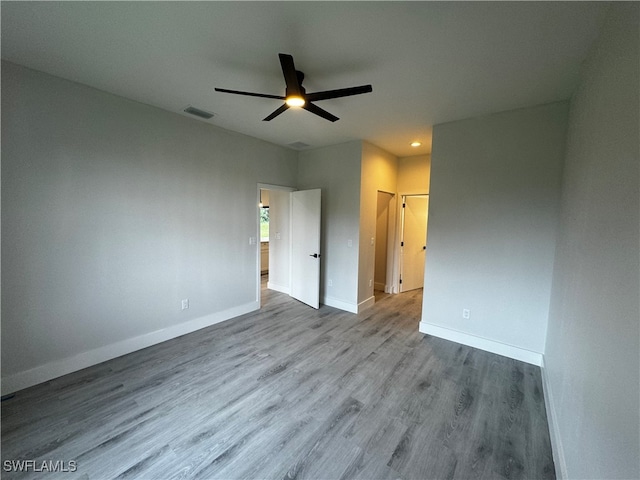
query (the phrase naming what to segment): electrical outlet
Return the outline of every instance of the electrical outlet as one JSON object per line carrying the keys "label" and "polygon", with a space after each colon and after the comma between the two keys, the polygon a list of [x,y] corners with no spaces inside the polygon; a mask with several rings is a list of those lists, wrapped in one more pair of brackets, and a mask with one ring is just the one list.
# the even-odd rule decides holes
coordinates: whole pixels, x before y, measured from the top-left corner
{"label": "electrical outlet", "polygon": [[470,310],[468,309],[463,309],[462,311],[462,315],[463,319],[470,319]]}
{"label": "electrical outlet", "polygon": [[347,241],[347,245],[350,249],[352,247],[353,243],[351,239],[348,239]]}
{"label": "electrical outlet", "polygon": [[181,303],[181,309],[184,310],[189,309],[189,299],[187,298],[188,299],[183,299]]}
{"label": "electrical outlet", "polygon": [[370,279],[369,282],[369,287],[373,286],[372,285],[372,279]]}
{"label": "electrical outlet", "polygon": [[332,279],[329,279],[328,282],[328,286],[330,287],[334,286],[333,285]]}

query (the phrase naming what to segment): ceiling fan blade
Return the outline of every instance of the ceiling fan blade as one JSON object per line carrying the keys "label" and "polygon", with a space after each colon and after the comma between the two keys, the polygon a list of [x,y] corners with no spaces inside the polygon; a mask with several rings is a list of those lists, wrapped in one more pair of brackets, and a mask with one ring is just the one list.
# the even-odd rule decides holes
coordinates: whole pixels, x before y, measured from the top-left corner
{"label": "ceiling fan blade", "polygon": [[301,96],[301,88],[295,68],[293,58],[291,55],[279,53],[279,57],[286,85],[286,92],[287,96]]}
{"label": "ceiling fan blade", "polygon": [[311,103],[307,102],[302,108],[323,118],[332,122],[339,120],[339,118],[335,116],[323,109]]}
{"label": "ceiling fan blade", "polygon": [[256,93],[225,89],[219,88],[215,88],[215,91],[226,93],[241,95],[257,97],[274,99],[283,100],[286,98],[282,96]]}
{"label": "ceiling fan blade", "polygon": [[305,94],[308,101],[317,101],[329,99],[362,94],[372,92],[372,85],[363,85],[361,86],[317,92]]}
{"label": "ceiling fan blade", "polygon": [[262,120],[264,121],[269,121],[276,117],[285,111],[290,107],[285,103],[286,104],[284,104],[269,115]]}

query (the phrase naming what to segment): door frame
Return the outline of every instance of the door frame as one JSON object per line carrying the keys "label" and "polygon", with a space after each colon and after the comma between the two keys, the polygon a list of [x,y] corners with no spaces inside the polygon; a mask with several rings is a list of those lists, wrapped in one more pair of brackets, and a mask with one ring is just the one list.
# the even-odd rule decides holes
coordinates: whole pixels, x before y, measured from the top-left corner
{"label": "door frame", "polygon": [[[256,278],[256,301],[258,302],[259,308],[262,308],[261,299],[261,245],[259,240],[260,238],[260,190],[276,190],[290,192],[299,190],[295,187],[263,183],[257,183],[256,195],[254,216],[256,224],[255,230],[256,232]],[[290,248],[291,239],[287,238]]]}
{"label": "door frame", "polygon": [[[387,237],[386,266],[385,293],[397,293],[394,289],[395,284],[398,283],[395,253],[395,246],[397,235],[397,213],[398,193],[378,189],[376,193],[382,193],[390,195],[388,206],[388,218],[386,231]],[[374,280],[375,278],[375,251],[374,253]],[[377,216],[376,218],[376,228],[377,226]],[[378,244],[376,240],[376,249]]]}
{"label": "door frame", "polygon": [[[404,196],[430,196],[428,191],[403,191],[397,193],[397,204],[396,227],[396,235],[394,249],[394,265],[393,280],[394,280],[392,293],[396,294],[401,293],[400,287],[401,255],[401,248],[400,244],[402,236],[402,200]],[[428,231],[428,219],[427,221],[427,233]]]}

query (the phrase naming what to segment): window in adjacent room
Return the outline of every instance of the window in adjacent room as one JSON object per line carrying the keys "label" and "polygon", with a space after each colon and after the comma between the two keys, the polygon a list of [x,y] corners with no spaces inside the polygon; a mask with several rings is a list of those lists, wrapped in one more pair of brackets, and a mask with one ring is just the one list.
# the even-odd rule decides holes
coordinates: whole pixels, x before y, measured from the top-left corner
{"label": "window in adjacent room", "polygon": [[269,206],[260,206],[260,237],[261,242],[269,242]]}

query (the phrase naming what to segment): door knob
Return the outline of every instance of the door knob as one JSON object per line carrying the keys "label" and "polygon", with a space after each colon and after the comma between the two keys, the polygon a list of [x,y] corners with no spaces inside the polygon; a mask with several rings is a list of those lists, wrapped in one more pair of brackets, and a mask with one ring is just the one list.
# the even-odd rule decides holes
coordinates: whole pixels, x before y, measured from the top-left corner
{"label": "door knob", "polygon": [[313,254],[308,255],[311,256],[315,258],[321,257],[320,256],[320,254],[315,253]]}

